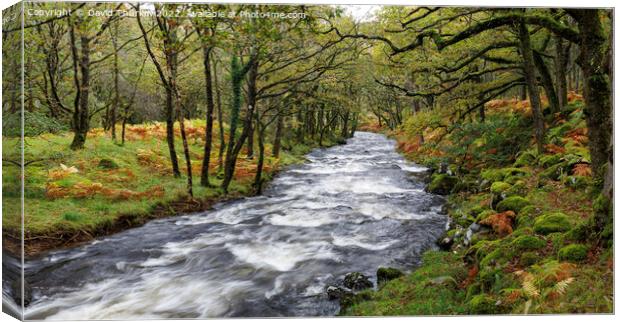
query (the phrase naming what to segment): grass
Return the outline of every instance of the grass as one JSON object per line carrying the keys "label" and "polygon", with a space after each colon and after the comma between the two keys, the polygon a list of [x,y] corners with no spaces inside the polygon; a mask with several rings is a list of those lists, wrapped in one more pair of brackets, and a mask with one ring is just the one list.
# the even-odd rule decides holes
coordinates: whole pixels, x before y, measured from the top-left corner
{"label": "grass", "polygon": [[[29,164],[25,169],[25,198],[24,221],[26,238],[36,239],[40,236],[70,235],[75,232],[94,233],[102,228],[111,226],[128,215],[137,218],[150,216],[156,207],[161,207],[187,198],[186,187],[186,170],[181,141],[177,126],[176,148],[183,178],[172,177],[168,148],[165,141],[165,125],[158,123],[128,126],[125,145],[114,142],[109,134],[95,128],[90,132],[84,149],[75,151],[69,149],[72,133],[46,134],[25,138],[25,160],[42,160]],[[219,140],[215,137],[211,156],[210,183],[214,186],[207,188],[199,185],[204,145],[204,121],[193,120],[186,123],[194,182],[194,197],[198,200],[215,200],[226,197],[220,187],[222,175],[218,170]],[[8,162],[3,162],[3,229],[6,234],[18,236],[20,227],[20,168]],[[255,174],[258,148],[256,148],[254,160],[248,160],[243,149],[239,157],[234,179],[229,188],[229,197],[253,194],[252,184]],[[313,146],[301,145],[286,149],[286,144],[277,159],[271,156],[271,145],[267,144],[265,153],[264,178],[268,179],[278,170],[287,165],[305,160],[303,155],[311,150]],[[4,159],[19,161],[19,139],[3,137]],[[108,166],[111,162],[114,166],[102,167],[100,163]],[[327,145],[334,142],[325,140]]]}
{"label": "grass", "polygon": [[339,314],[342,315],[365,316],[422,315],[448,315],[463,314],[467,312],[467,307],[463,304],[466,293],[458,288],[455,281],[464,279],[467,274],[466,268],[458,256],[447,252],[430,251],[424,254],[422,266],[411,274],[391,281],[385,284],[379,291],[370,293],[369,300],[356,303]]}
{"label": "grass", "polygon": [[[532,155],[525,163],[519,157],[534,150],[533,143],[523,139],[523,133],[533,133],[527,112],[508,102],[496,102],[498,107],[489,107],[486,124],[467,124],[460,130],[443,136],[443,129],[425,129],[413,126],[421,122],[409,121],[400,129],[391,133],[397,139],[400,150],[410,159],[436,169],[440,163],[448,163],[457,183],[447,199],[447,210],[452,223],[446,237],[456,236],[449,252],[426,252],[422,266],[409,275],[394,281],[377,291],[364,293],[353,306],[344,308],[342,314],[371,316],[384,315],[485,314],[613,313],[613,249],[609,234],[596,232],[593,228],[593,208],[598,192],[592,181],[581,101],[574,101],[564,112],[547,116],[548,135],[545,155]],[[552,232],[536,231],[535,223],[549,213],[565,216],[570,223],[569,227]],[[530,205],[515,208],[510,220],[492,201],[518,195]],[[463,240],[467,229],[474,221],[486,228],[474,233],[468,243]],[[546,176],[545,171],[554,167],[564,168],[558,176]],[[454,283],[435,283],[440,276],[453,279]],[[517,243],[528,243],[525,251],[515,249]],[[427,141],[422,145],[418,140],[421,130]],[[517,150],[505,149],[505,145],[513,148],[516,141],[521,143]],[[515,171],[516,166],[524,175],[502,174]],[[574,165],[567,166],[569,161],[579,157],[583,157]],[[491,192],[491,186],[507,188]]]}

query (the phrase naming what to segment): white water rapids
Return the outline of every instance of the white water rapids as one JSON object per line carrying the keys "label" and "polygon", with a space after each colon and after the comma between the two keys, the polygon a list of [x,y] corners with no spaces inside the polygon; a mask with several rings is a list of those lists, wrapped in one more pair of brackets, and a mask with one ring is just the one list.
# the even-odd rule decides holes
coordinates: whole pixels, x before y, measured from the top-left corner
{"label": "white water rapids", "polygon": [[[338,302],[326,299],[325,286],[339,282],[347,272],[358,271],[373,277],[379,265],[409,270],[419,264],[421,253],[431,247],[444,228],[447,218],[440,213],[442,198],[423,192],[424,185],[416,175],[426,170],[403,159],[395,150],[395,142],[379,134],[359,132],[344,145],[316,150],[309,154],[307,163],[289,168],[278,175],[265,191],[264,195],[216,205],[214,210],[158,220],[72,249],[54,251],[26,262],[25,272],[34,300],[25,310],[27,319],[79,320],[100,319],[195,318],[233,316],[255,317],[264,316],[311,316],[332,315],[338,312]],[[2,288],[6,296],[10,292],[5,281]]]}

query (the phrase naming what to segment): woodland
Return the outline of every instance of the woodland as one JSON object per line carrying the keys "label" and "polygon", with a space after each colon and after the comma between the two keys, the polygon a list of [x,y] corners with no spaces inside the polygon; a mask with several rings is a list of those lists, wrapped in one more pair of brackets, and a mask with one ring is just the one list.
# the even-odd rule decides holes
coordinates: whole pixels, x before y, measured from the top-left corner
{"label": "woodland", "polygon": [[[3,20],[3,238],[6,249],[19,250],[21,170],[24,174],[25,251],[29,256],[140,225],[151,219],[206,209],[218,201],[260,194],[269,180],[285,166],[302,162],[310,150],[344,143],[358,131],[380,132],[396,140],[399,151],[409,159],[430,169],[427,192],[445,195],[450,227],[438,242],[441,250],[426,252],[421,268],[377,287],[340,298],[341,315],[385,315],[613,312],[613,221],[612,10],[601,9],[380,6],[370,17],[358,18],[340,6],[217,4],[57,3],[25,2],[25,10],[65,10],[53,15],[25,15],[23,30],[17,21]],[[88,15],[89,10],[112,13],[107,15]],[[3,11],[4,17],[16,13],[14,8]],[[485,228],[467,234],[472,225]],[[243,12],[255,13],[256,18],[244,17]],[[226,13],[200,16],[197,12]]]}

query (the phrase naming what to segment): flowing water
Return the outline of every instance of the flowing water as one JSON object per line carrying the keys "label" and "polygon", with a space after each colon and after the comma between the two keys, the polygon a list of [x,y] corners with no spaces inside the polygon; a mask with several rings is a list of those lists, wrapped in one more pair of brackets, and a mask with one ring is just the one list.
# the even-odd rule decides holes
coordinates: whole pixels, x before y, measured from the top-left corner
{"label": "flowing water", "polygon": [[423,192],[424,184],[417,178],[425,169],[403,159],[395,150],[395,142],[378,134],[358,132],[347,144],[326,149],[317,149],[307,156],[309,162],[289,168],[278,175],[261,196],[217,204],[214,210],[159,220],[72,249],[56,251],[26,262],[25,273],[33,294],[33,301],[26,309],[27,319],[105,319],[188,318],[233,316],[256,317],[333,315],[339,311],[338,302],[326,299],[325,286],[339,283],[347,272],[359,271],[373,278],[379,265],[409,270],[420,263],[421,252],[431,248],[448,220],[440,211],[442,198]]}

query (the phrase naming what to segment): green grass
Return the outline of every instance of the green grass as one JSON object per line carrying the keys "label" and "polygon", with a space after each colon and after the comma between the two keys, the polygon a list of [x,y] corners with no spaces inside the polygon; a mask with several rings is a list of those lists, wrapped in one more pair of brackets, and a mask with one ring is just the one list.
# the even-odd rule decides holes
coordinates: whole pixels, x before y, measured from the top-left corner
{"label": "green grass", "polygon": [[[47,134],[25,138],[25,160],[44,159],[27,165],[25,176],[25,230],[27,236],[51,235],[76,231],[94,231],[115,222],[121,215],[148,216],[156,205],[169,203],[187,197],[185,161],[180,136],[176,137],[176,148],[183,176],[175,179],[171,174],[168,149],[164,138],[157,134],[163,135],[163,124],[159,130],[149,129],[144,139],[129,133],[125,146],[114,142],[109,135],[96,130],[88,138],[84,149],[76,151],[69,150],[72,133]],[[20,168],[3,161],[3,226],[5,231],[16,232],[20,227]],[[211,189],[199,186],[204,144],[201,134],[189,137],[194,183],[194,198],[203,200],[224,197],[220,187],[222,175],[217,173],[217,166],[213,167],[210,175]],[[98,193],[82,197],[70,194],[60,198],[50,198],[47,192],[50,185],[71,190],[77,186],[99,184],[106,189],[136,193],[144,193],[159,187],[164,191],[163,196],[148,196],[123,200],[104,193]],[[241,151],[236,173],[241,173],[229,186],[229,195],[247,195],[253,193],[252,185],[257,155],[253,160],[246,160],[244,150]],[[311,150],[312,146],[301,145],[291,150],[282,150],[279,159],[271,157],[271,146],[267,144],[264,177],[270,179],[272,172],[286,165],[304,161],[303,155]],[[19,161],[19,138],[3,138],[3,158]],[[62,178],[54,178],[49,174],[60,169],[61,165],[75,167],[79,170]],[[138,159],[139,151],[151,151],[155,164],[141,164]],[[100,159],[109,159],[118,165],[118,169],[107,170],[97,166]],[[219,146],[216,138],[210,163],[217,163]],[[192,127],[204,127],[204,121],[191,121]],[[255,155],[259,152],[256,146]]]}
{"label": "green grass", "polygon": [[455,282],[464,279],[467,273],[466,268],[458,256],[451,253],[430,251],[424,254],[423,265],[411,274],[391,281],[386,284],[378,291],[369,293],[369,300],[360,302],[344,310],[340,315],[351,316],[383,316],[406,315],[450,315],[467,313],[467,308],[464,302],[466,293],[458,288]]}

